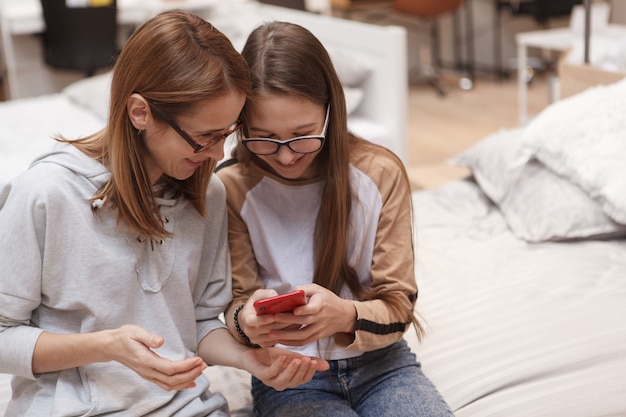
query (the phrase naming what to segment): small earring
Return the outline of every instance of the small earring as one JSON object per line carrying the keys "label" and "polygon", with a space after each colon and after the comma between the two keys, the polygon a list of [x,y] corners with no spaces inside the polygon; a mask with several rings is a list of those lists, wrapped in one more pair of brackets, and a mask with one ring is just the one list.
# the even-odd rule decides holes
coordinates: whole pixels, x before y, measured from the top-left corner
{"label": "small earring", "polygon": [[137,131],[137,136],[141,136],[143,132],[143,130],[139,129]]}

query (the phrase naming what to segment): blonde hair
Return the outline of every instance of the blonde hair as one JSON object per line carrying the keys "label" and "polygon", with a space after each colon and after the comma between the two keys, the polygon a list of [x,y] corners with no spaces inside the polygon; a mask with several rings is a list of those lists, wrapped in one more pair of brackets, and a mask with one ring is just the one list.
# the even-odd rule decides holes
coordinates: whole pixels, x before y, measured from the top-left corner
{"label": "blonde hair", "polygon": [[[348,131],[346,106],[343,88],[327,51],[318,39],[308,30],[298,25],[284,22],[271,22],[258,27],[250,34],[242,53],[250,67],[252,86],[251,100],[262,93],[297,95],[325,107],[330,105],[329,122],[325,143],[317,158],[325,182],[320,209],[316,223],[314,247],[315,259],[314,282],[338,294],[345,283],[359,300],[382,299],[416,326],[418,337],[424,332],[412,308],[407,310],[406,298],[404,294],[384,292],[376,293],[373,289],[363,287],[355,270],[348,262],[347,238],[354,193],[350,181],[350,150],[352,146],[370,146],[375,153],[375,146],[354,136]],[[233,154],[241,163],[248,164],[259,159],[239,143]],[[398,160],[408,187],[408,178],[402,164]],[[244,106],[244,123],[246,110]],[[414,305],[415,297],[410,304]]]}
{"label": "blonde hair", "polygon": [[[102,162],[111,172],[111,179],[93,196],[93,200],[105,199],[106,203],[118,209],[118,222],[123,222],[141,235],[154,238],[170,236],[158,214],[150,182],[144,163],[145,148],[144,141],[136,139],[138,132],[133,126],[127,112],[127,100],[136,92],[147,100],[156,118],[174,118],[188,110],[200,101],[218,97],[235,90],[248,97],[250,90],[249,70],[246,62],[234,48],[228,38],[207,21],[187,12],[176,10],[161,13],[138,28],[127,41],[114,66],[110,95],[110,107],[107,125],[103,130],[83,139],[71,142],[86,154]],[[201,215],[206,215],[206,190],[217,161],[209,159],[187,179],[181,181],[164,175],[164,182],[168,188],[185,197]]]}

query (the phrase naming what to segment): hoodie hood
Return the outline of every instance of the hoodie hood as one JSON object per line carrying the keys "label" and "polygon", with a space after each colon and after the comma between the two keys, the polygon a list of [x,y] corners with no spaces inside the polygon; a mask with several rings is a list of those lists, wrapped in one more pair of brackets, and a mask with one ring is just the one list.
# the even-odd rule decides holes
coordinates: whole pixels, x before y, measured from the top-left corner
{"label": "hoodie hood", "polygon": [[66,142],[59,142],[54,145],[51,151],[38,157],[31,163],[31,167],[44,163],[52,163],[63,167],[81,176],[85,177],[88,181],[92,183],[96,190],[101,188],[110,178],[110,173],[106,167],[98,161],[86,155],[74,146]]}

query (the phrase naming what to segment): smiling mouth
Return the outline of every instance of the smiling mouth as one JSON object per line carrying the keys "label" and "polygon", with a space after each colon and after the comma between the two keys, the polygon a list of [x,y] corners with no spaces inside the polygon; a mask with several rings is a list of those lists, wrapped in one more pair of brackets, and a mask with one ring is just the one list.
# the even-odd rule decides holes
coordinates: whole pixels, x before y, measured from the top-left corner
{"label": "smiling mouth", "polygon": [[298,163],[300,160],[299,158],[287,164],[284,164],[279,162],[280,165],[285,167],[289,167],[294,165]]}
{"label": "smiling mouth", "polygon": [[204,161],[195,161],[191,159],[187,159],[191,164],[191,165],[195,166],[199,166],[203,164]]}

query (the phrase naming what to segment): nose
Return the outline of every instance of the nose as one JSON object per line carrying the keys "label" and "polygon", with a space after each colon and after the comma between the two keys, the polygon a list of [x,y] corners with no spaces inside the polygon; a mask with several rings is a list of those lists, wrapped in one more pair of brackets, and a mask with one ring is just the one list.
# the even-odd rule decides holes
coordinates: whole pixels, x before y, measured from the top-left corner
{"label": "nose", "polygon": [[224,141],[221,141],[220,143],[213,145],[202,151],[199,153],[204,153],[209,155],[213,160],[220,161],[224,156]]}
{"label": "nose", "polygon": [[275,154],[275,158],[279,163],[284,164],[288,164],[292,162],[293,160],[293,156],[294,152],[287,146],[280,146],[277,153]]}

